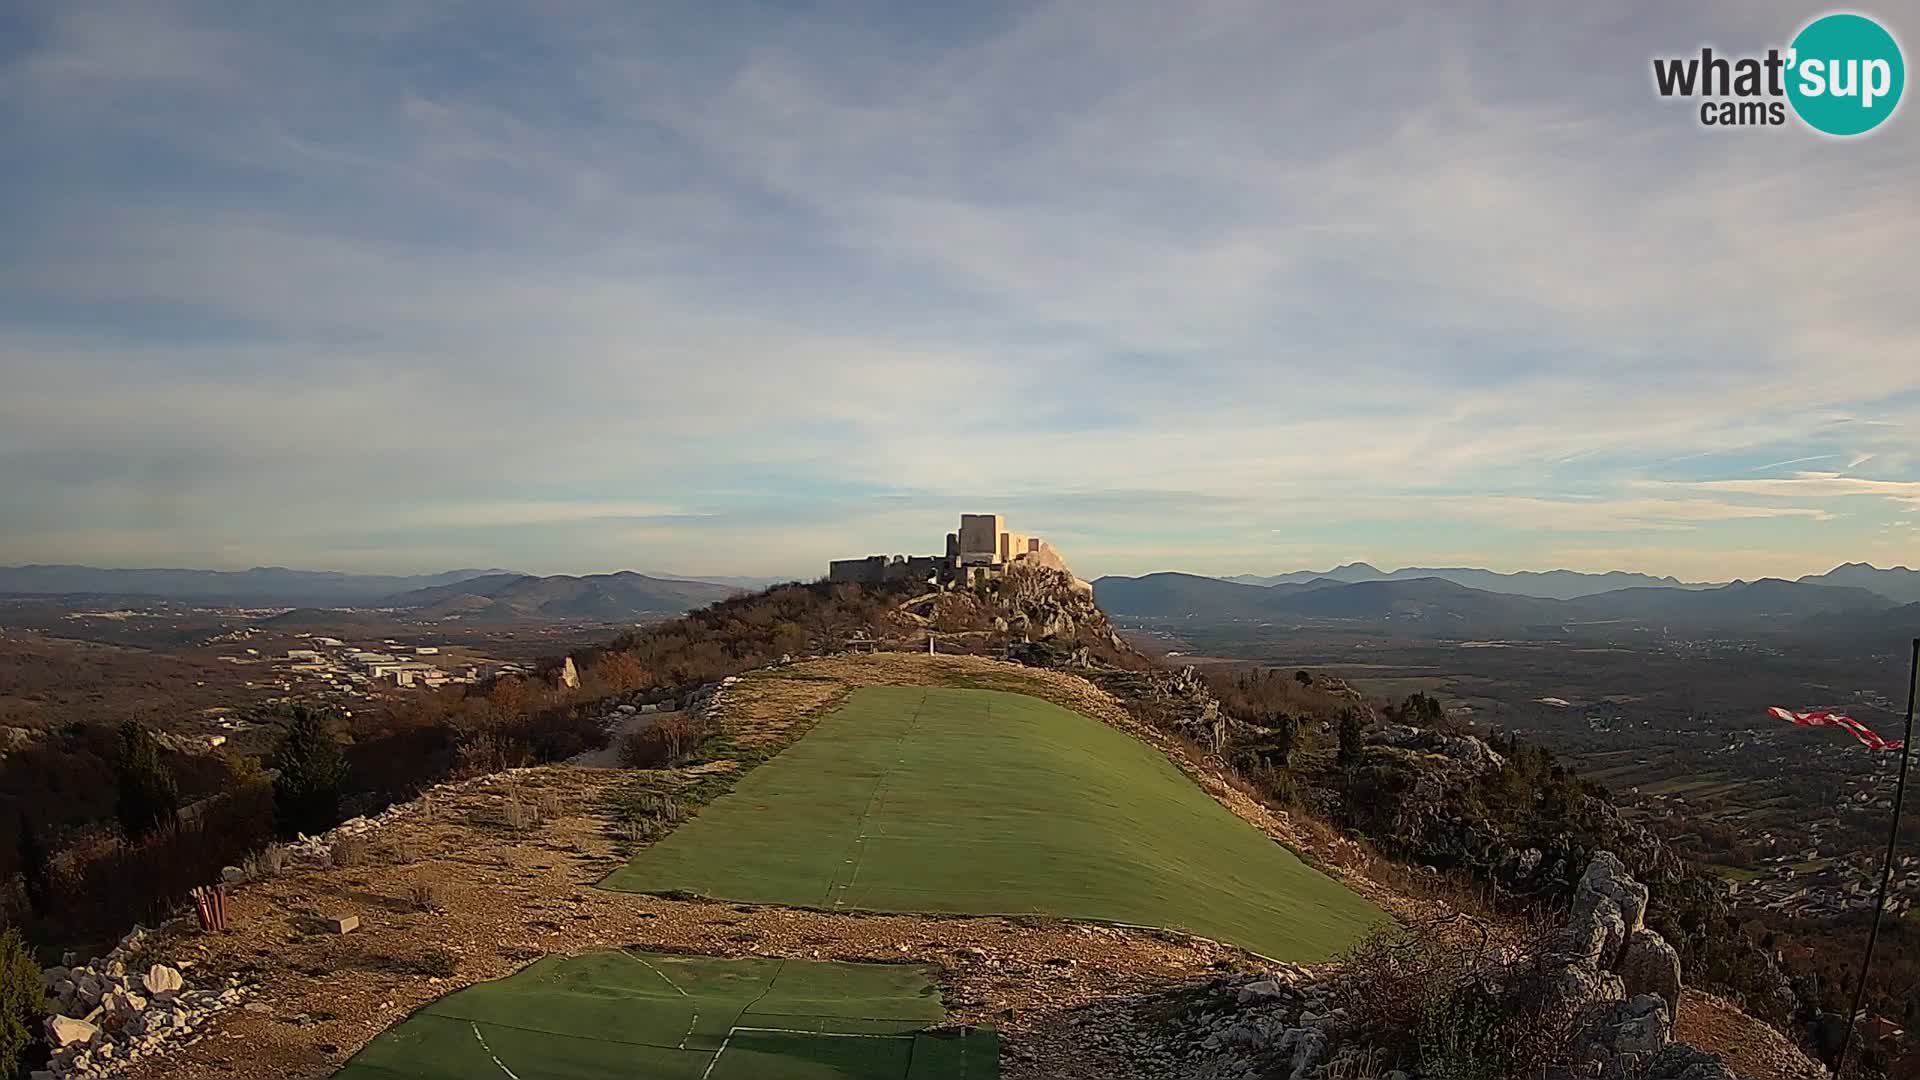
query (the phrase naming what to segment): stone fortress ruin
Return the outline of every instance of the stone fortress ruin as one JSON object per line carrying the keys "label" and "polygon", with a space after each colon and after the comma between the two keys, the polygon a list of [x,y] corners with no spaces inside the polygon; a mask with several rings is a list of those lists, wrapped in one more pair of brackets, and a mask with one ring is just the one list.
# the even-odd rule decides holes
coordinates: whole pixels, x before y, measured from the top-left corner
{"label": "stone fortress ruin", "polygon": [[1057,549],[1040,537],[1007,531],[1003,514],[961,514],[959,530],[947,534],[944,556],[873,555],[856,559],[833,560],[830,564],[828,580],[838,583],[874,584],[911,581],[938,584],[972,584],[997,577],[1016,567],[1046,568],[1072,575],[1072,571]]}

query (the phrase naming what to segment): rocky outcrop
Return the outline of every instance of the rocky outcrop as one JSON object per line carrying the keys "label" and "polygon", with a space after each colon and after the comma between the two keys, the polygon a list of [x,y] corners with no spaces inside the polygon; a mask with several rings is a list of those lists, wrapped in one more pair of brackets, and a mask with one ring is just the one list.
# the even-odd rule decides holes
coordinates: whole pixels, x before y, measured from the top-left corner
{"label": "rocky outcrop", "polygon": [[[1568,919],[1527,950],[1495,949],[1468,967],[1466,986],[1496,1015],[1527,1013],[1556,1033],[1550,1044],[1560,1048],[1514,1080],[1739,1080],[1729,1067],[1708,1053],[1672,1041],[1681,997],[1678,957],[1658,933],[1643,926],[1650,893],[1611,852],[1596,852],[1580,875]],[[1262,975],[1223,977],[1190,989],[1182,1009],[1148,1002],[1135,1012],[1173,1018],[1140,1025],[1140,1039],[1156,1038],[1159,1054],[1186,1065],[1164,1074],[1211,1080],[1271,1077],[1307,1080],[1356,1075],[1418,1080],[1438,1063],[1384,1060],[1371,1032],[1349,1022],[1349,1015],[1365,1015],[1369,981],[1364,972],[1348,971],[1322,980],[1299,968],[1281,967]],[[1144,1043],[1133,1059],[1151,1064],[1154,1051]]]}
{"label": "rocky outcrop", "polygon": [[1373,741],[1398,748],[1439,754],[1462,764],[1474,775],[1497,770],[1505,764],[1505,759],[1484,740],[1472,735],[1455,735],[1393,722],[1385,725],[1372,732]]}
{"label": "rocky outcrop", "polygon": [[1160,729],[1172,732],[1197,744],[1210,754],[1219,754],[1227,744],[1237,725],[1226,713],[1204,679],[1189,665],[1176,672],[1158,668],[1141,671],[1096,671],[1087,677],[1098,686],[1122,701],[1132,713]]}

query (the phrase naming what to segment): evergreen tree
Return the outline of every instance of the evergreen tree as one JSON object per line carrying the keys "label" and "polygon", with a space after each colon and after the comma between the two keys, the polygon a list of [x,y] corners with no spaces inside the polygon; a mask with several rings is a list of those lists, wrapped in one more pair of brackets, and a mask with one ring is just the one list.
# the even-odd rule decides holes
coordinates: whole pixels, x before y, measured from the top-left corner
{"label": "evergreen tree", "polygon": [[1359,714],[1355,709],[1344,709],[1340,717],[1338,728],[1338,740],[1337,763],[1341,768],[1350,768],[1359,762],[1363,743],[1363,729]]}
{"label": "evergreen tree", "polygon": [[39,964],[25,946],[17,929],[10,928],[0,935],[0,1076],[23,1075],[23,1058],[33,1042],[47,1008]]}
{"label": "evergreen tree", "polygon": [[179,793],[176,781],[162,759],[160,744],[139,722],[128,720],[119,730],[117,815],[127,839],[137,841],[154,832],[178,824]]}
{"label": "evergreen tree", "polygon": [[332,732],[327,713],[296,705],[292,711],[292,721],[274,753],[278,775],[274,782],[276,807],[281,829],[286,832],[320,833],[336,824],[348,766],[342,749]]}

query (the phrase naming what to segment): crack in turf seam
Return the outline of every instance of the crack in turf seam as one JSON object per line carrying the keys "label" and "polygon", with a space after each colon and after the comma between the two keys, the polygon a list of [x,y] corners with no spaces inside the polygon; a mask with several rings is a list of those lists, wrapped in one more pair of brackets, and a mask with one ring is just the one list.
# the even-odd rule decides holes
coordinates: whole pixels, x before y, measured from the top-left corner
{"label": "crack in turf seam", "polygon": [[520,1080],[520,1078],[498,1058],[486,1041],[478,1026],[477,1022],[470,1022],[470,1027],[476,1039],[497,1067],[511,1080]]}
{"label": "crack in turf seam", "polygon": [[[691,1003],[696,1000],[662,971],[644,959],[622,948],[619,952],[640,964],[657,975],[679,994]],[[683,1050],[697,1027],[699,1020],[698,1004],[690,1004],[692,1015],[689,1026],[676,1049]]]}
{"label": "crack in turf seam", "polygon": [[[853,871],[845,883],[836,884],[830,881],[825,899],[837,906],[844,906],[844,897],[856,880],[864,861],[868,824],[873,818],[876,806],[884,806],[886,786],[895,770],[904,759],[897,756],[895,762],[881,774],[858,826],[853,843],[855,854]],[[921,698],[896,744],[896,756],[916,727],[927,700],[927,695],[924,690]],[[837,887],[843,899],[834,901],[833,894]]]}

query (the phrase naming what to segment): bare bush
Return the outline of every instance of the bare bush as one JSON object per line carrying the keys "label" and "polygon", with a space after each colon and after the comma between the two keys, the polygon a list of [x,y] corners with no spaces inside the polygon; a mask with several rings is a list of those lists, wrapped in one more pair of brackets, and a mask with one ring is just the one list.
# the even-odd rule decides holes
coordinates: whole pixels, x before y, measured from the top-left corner
{"label": "bare bush", "polygon": [[332,846],[330,856],[332,866],[336,868],[346,868],[362,866],[368,862],[370,851],[370,843],[365,836],[346,836],[336,840]]}
{"label": "bare bush", "polygon": [[414,910],[420,912],[438,911],[444,908],[446,896],[444,887],[441,883],[433,881],[419,881],[412,884],[409,889],[409,900]]}
{"label": "bare bush", "polygon": [[1526,1074],[1532,1066],[1562,1058],[1571,1035],[1571,1016],[1557,1005],[1546,974],[1533,962],[1510,968],[1490,963],[1483,952],[1485,939],[1467,923],[1373,933],[1347,955],[1341,989],[1349,1012],[1366,1041],[1399,1067],[1415,1067],[1437,1080],[1502,1080]]}
{"label": "bare bush", "polygon": [[531,798],[524,796],[518,787],[509,787],[503,809],[503,819],[508,828],[518,831],[525,831],[538,828],[546,818],[542,808],[544,800],[537,797]]}
{"label": "bare bush", "polygon": [[268,881],[278,876],[286,867],[288,860],[287,848],[278,843],[272,843],[250,856],[241,865],[249,881]]}
{"label": "bare bush", "polygon": [[685,763],[698,749],[711,731],[704,716],[691,713],[682,713],[662,717],[641,731],[629,734],[622,742],[621,757],[623,765],[630,768],[669,768]]}
{"label": "bare bush", "polygon": [[551,821],[563,815],[563,805],[559,793],[551,790],[542,790],[536,793],[535,805],[541,820]]}

